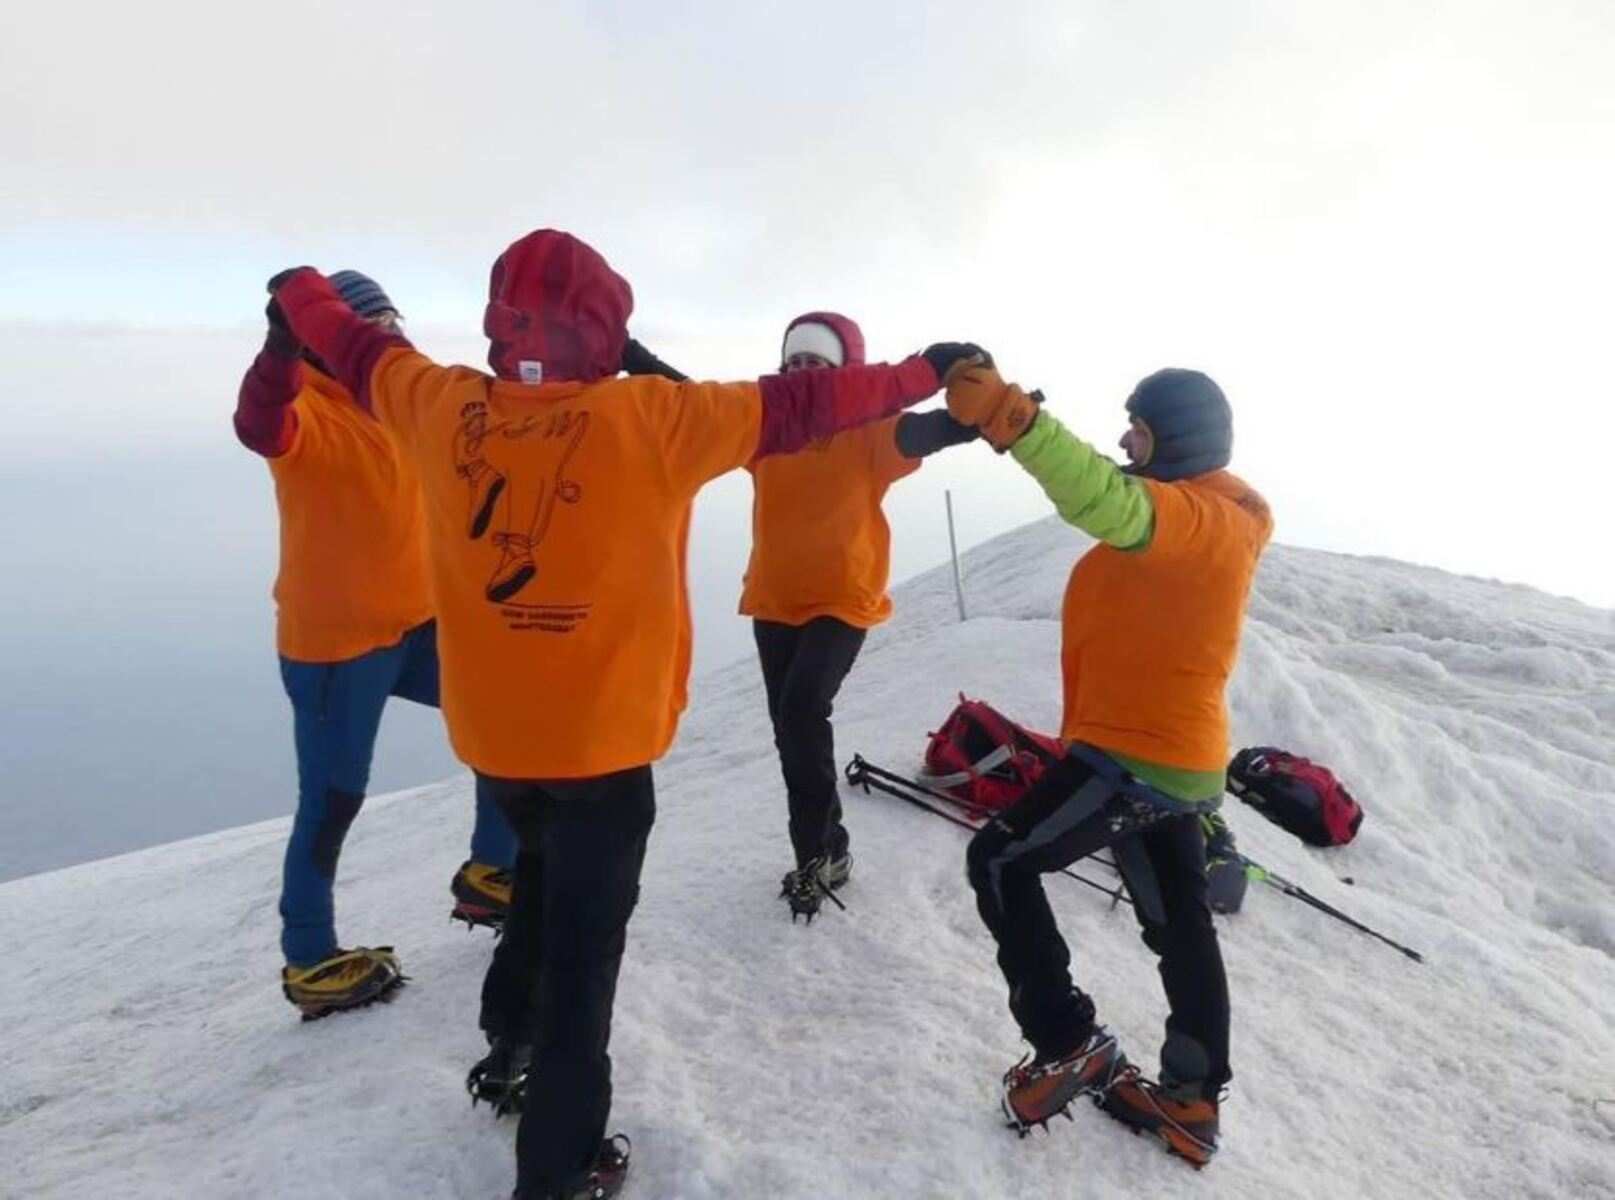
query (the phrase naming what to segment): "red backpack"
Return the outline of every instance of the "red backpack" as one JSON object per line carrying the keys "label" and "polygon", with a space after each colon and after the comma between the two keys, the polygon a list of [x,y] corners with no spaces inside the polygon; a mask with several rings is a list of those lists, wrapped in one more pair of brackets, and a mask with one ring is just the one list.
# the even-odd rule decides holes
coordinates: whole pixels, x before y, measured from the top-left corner
{"label": "red backpack", "polygon": [[926,772],[919,781],[956,797],[967,806],[983,813],[999,811],[1017,802],[1041,776],[1047,768],[1064,757],[1064,748],[1057,738],[1029,730],[1006,717],[984,701],[969,699],[961,692],[959,703],[938,730],[930,734],[925,756]]}
{"label": "red backpack", "polygon": [[1227,789],[1277,824],[1313,845],[1327,847],[1349,843],[1356,835],[1364,816],[1362,808],[1329,769],[1274,747],[1250,747],[1237,752],[1227,770]]}

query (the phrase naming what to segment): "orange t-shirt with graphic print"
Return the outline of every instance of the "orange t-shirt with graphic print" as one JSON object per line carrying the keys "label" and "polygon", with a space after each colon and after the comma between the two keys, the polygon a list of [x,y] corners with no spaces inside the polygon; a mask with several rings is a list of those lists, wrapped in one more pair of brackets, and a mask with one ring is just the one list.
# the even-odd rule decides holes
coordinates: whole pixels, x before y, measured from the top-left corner
{"label": "orange t-shirt with graphic print", "polygon": [[443,711],[457,755],[485,775],[533,779],[599,776],[652,761],[668,750],[685,700],[692,639],[684,560],[694,494],[706,481],[745,464],[758,449],[762,396],[757,384],[682,383],[649,376],[531,385],[499,380],[465,367],[440,367],[411,349],[395,348],[382,355],[371,376],[369,395],[374,411],[418,465],[426,503],[431,576],[438,606]]}
{"label": "orange t-shirt with graphic print", "polygon": [[887,591],[890,569],[890,530],[881,506],[889,486],[919,468],[921,460],[904,457],[896,446],[896,417],[835,435],[794,454],[772,456],[754,463],[753,545],[738,611],[745,616],[797,626],[828,615],[865,630],[888,619],[893,608]]}
{"label": "orange t-shirt with graphic print", "polygon": [[1221,771],[1229,756],[1225,686],[1236,660],[1245,610],[1259,555],[1272,534],[1273,521],[1265,500],[1231,472],[1220,471],[1177,482],[1145,481],[1154,509],[1153,537],[1143,549],[1122,550],[1100,543],[1080,559],[1070,575],[1063,607],[1062,663],[1065,693],[1062,737],[1157,764],[1189,770]]}
{"label": "orange t-shirt with graphic print", "polygon": [[280,567],[274,591],[277,608],[277,649],[287,659],[316,663],[344,661],[398,642],[405,632],[433,617],[425,550],[425,522],[417,476],[380,423],[358,408],[339,383],[304,363],[300,390],[292,402],[297,420],[290,447],[269,461],[280,514]]}

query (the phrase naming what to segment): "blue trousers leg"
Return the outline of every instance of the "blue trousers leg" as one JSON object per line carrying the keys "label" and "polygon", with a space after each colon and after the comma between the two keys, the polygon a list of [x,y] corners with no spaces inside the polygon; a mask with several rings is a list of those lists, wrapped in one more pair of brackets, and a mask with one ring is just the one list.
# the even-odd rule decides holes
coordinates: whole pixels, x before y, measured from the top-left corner
{"label": "blue trousers leg", "polygon": [[337,863],[348,828],[362,805],[382,710],[398,679],[405,652],[400,646],[381,649],[341,663],[317,664],[281,659],[282,678],[294,710],[294,727],[299,773],[298,806],[284,861],[280,912],[282,919],[282,949],[287,962],[295,966],[313,965],[338,949],[332,894]]}

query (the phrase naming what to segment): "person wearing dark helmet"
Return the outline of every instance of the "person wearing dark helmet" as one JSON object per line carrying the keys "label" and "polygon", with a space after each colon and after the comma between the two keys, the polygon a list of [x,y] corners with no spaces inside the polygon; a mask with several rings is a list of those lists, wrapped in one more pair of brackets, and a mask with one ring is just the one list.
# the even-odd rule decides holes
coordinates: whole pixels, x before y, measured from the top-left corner
{"label": "person wearing dark helmet", "polygon": [[512,910],[484,987],[481,1023],[492,1047],[469,1081],[476,1095],[519,1108],[516,1197],[605,1197],[620,1189],[628,1166],[625,1140],[605,1138],[611,1095],[610,1028],[617,978],[655,809],[652,764],[670,747],[685,700],[691,649],[685,554],[693,496],[706,481],[747,463],[886,416],[935,393],[949,373],[978,354],[969,344],[938,344],[899,363],[770,376],[744,383],[679,382],[660,373],[621,378],[632,299],[630,287],[591,246],[558,230],[539,230],[515,242],[494,262],[484,323],[493,373],[434,364],[398,335],[366,325],[317,271],[304,267],[276,275],[269,286],[291,329],[325,359],[362,407],[374,412],[422,476],[432,580],[443,647],[445,715],[456,751],[493,791],[520,838]]}
{"label": "person wearing dark helmet", "polygon": [[[890,618],[893,605],[889,596],[890,530],[881,507],[890,485],[919,469],[924,456],[980,436],[940,409],[923,413],[905,413],[815,442],[797,454],[774,456],[749,464],[754,483],[753,544],[738,611],[752,618],[770,718],[787,793],[790,838],[796,865],[781,880],[781,893],[793,915],[813,919],[825,894],[848,881],[853,860],[840,802],[831,717],[834,699],[861,649],[868,630]],[[833,369],[865,362],[864,338],[856,322],[838,313],[819,311],[796,317],[786,328],[780,354],[780,372]]]}
{"label": "person wearing dark helmet", "polygon": [[[298,804],[284,860],[281,899],[284,996],[309,1018],[364,1005],[388,992],[403,979],[391,947],[340,946],[335,929],[333,888],[341,847],[363,801],[384,705],[393,696],[436,707],[439,701],[439,670],[418,480],[380,425],[359,410],[325,364],[297,340],[272,307],[265,344],[243,379],[234,418],[238,439],[269,462],[280,513],[280,567],[275,589],[281,675],[293,709],[299,784]],[[507,910],[516,837],[486,791],[479,790],[469,856],[451,879],[455,917],[474,924],[498,925]],[[400,314],[380,284],[356,270],[337,271],[331,281],[352,311],[380,331],[397,330]]]}
{"label": "person wearing dark helmet", "polygon": [[[981,828],[968,847],[968,875],[1009,987],[1009,1007],[1033,1051],[1004,1076],[1002,1103],[1008,1121],[1022,1131],[1062,1111],[1079,1095],[1090,1094],[1111,1117],[1155,1136],[1198,1168],[1216,1152],[1221,1092],[1229,1080],[1229,990],[1207,899],[1206,850],[1200,816],[1220,802],[1229,747],[1225,687],[1235,662],[1252,576],[1273,528],[1269,508],[1256,490],[1226,470],[1232,451],[1232,409],[1218,385],[1200,371],[1165,369],[1142,379],[1125,404],[1130,424],[1120,443],[1130,465],[1119,469],[986,363],[962,369],[949,384],[948,409],[1037,479],[1063,518],[1100,540],[1073,568],[1062,609],[1063,757],[1023,799]],[[1157,954],[1169,1009],[1159,1078],[1149,1079],[1125,1059],[1115,1037],[1097,1022],[1094,1001],[1071,981],[1069,952],[1045,897],[1040,877],[1108,845],[1131,893],[1146,944]]]}

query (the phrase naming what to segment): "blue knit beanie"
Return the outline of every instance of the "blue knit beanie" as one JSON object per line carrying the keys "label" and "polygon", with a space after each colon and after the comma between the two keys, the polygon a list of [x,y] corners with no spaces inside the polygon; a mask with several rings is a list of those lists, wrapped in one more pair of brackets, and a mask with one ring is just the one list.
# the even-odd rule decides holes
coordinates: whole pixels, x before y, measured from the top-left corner
{"label": "blue knit beanie", "polygon": [[1149,375],[1138,384],[1126,403],[1127,413],[1147,425],[1153,437],[1153,450],[1148,463],[1127,469],[1132,473],[1164,481],[1183,479],[1224,468],[1230,462],[1233,438],[1231,408],[1221,388],[1205,374],[1194,370],[1167,368]]}
{"label": "blue knit beanie", "polygon": [[398,310],[379,284],[369,277],[352,269],[337,271],[329,277],[330,282],[353,311],[362,318],[370,319],[386,313],[397,314]]}

